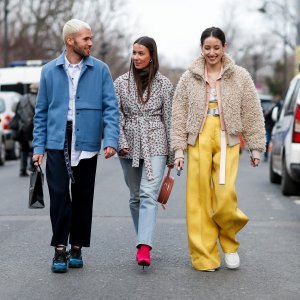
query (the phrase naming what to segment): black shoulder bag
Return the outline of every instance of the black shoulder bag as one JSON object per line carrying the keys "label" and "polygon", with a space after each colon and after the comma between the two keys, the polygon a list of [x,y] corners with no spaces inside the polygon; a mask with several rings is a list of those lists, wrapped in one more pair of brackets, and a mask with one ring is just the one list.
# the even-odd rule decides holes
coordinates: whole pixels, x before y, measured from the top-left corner
{"label": "black shoulder bag", "polygon": [[33,171],[30,175],[29,199],[29,203],[28,207],[31,208],[44,208],[45,206],[44,202],[43,187],[44,179],[44,175],[40,166],[39,164],[38,166],[34,166],[34,170]]}

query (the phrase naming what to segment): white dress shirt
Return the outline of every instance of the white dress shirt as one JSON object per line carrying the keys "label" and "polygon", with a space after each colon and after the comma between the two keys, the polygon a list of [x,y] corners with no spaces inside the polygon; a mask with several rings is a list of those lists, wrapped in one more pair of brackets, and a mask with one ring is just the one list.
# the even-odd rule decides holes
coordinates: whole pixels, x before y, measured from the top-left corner
{"label": "white dress shirt", "polygon": [[78,82],[82,68],[83,63],[82,59],[78,64],[71,64],[65,55],[65,69],[68,75],[69,85],[69,106],[67,119],[73,123],[72,129],[72,133],[71,156],[71,166],[77,166],[81,159],[87,159],[92,157],[98,154],[98,152],[78,151],[75,150],[75,142],[76,138],[75,133],[75,100]]}

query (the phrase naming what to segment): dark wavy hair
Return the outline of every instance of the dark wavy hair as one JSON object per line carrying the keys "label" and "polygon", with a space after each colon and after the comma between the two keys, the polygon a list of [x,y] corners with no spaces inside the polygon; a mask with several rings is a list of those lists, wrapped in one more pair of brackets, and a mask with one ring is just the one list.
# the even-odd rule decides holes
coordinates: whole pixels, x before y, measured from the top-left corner
{"label": "dark wavy hair", "polygon": [[[145,103],[149,100],[151,88],[152,83],[155,76],[159,69],[159,65],[157,47],[155,40],[152,38],[147,36],[143,36],[135,40],[133,44],[139,44],[144,46],[149,50],[151,59],[149,66],[148,73],[148,79],[146,88],[147,90],[147,97]],[[131,59],[130,66],[130,71],[132,71],[137,88],[139,99],[141,102],[143,99],[143,93],[142,82],[139,73],[139,71],[135,68],[132,57]]]}
{"label": "dark wavy hair", "polygon": [[225,34],[224,33],[220,28],[216,27],[211,27],[206,29],[202,32],[200,42],[201,42],[201,46],[203,46],[205,39],[209,37],[214,37],[220,40],[222,44],[222,46],[224,46],[226,42]]}

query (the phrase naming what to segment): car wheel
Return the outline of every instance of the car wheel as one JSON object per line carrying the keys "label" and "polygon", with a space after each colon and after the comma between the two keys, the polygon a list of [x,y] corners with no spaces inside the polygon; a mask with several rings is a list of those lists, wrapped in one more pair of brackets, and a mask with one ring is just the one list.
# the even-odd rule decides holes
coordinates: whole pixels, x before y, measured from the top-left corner
{"label": "car wheel", "polygon": [[288,196],[293,195],[297,195],[298,191],[297,192],[297,187],[296,183],[289,175],[287,171],[286,165],[286,161],[284,156],[283,155],[282,171],[281,188],[283,195]]}
{"label": "car wheel", "polygon": [[281,182],[281,176],[280,176],[273,171],[273,158],[271,153],[270,157],[269,168],[269,178],[271,183],[278,184]]}
{"label": "car wheel", "polygon": [[0,165],[4,165],[5,161],[5,155],[6,157],[5,149],[5,145],[4,141],[1,141],[0,144]]}
{"label": "car wheel", "polygon": [[19,159],[20,157],[20,146],[19,142],[15,141],[13,145],[13,149],[9,151],[8,156],[7,158],[11,160]]}

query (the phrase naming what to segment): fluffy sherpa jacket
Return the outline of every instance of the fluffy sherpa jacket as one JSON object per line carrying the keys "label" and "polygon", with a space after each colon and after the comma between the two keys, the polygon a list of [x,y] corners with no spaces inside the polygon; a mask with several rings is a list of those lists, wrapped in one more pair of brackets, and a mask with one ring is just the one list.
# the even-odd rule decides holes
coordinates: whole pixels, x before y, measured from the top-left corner
{"label": "fluffy sherpa jacket", "polygon": [[[221,109],[225,125],[225,130],[227,134],[229,147],[238,143],[241,132],[247,145],[255,154],[254,157],[259,157],[259,153],[265,151],[265,130],[262,109],[257,92],[252,79],[247,70],[234,64],[234,62],[226,53],[223,58],[223,70],[220,81]],[[207,89],[207,84],[205,80],[205,60],[202,56],[197,58],[188,70],[182,75],[176,88],[173,101],[172,124],[172,148],[175,152],[175,158],[183,156],[183,152],[187,150],[187,144],[194,145],[203,122],[205,121],[206,115],[207,99],[206,95]]]}

